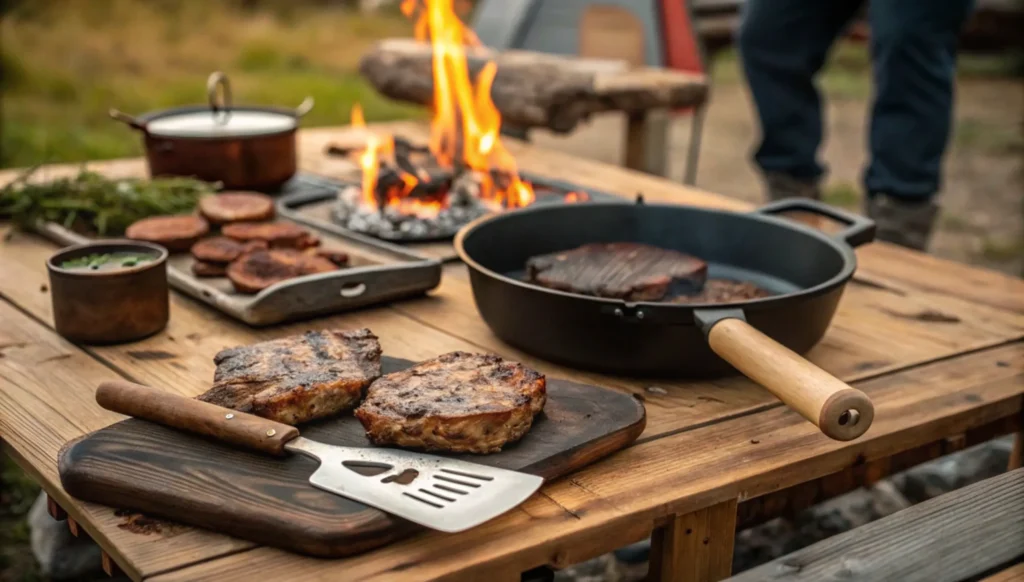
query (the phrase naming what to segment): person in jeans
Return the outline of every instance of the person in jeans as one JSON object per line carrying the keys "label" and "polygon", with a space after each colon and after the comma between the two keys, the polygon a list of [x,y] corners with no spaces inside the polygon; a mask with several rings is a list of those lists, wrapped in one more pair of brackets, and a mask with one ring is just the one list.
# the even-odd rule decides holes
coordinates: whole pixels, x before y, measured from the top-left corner
{"label": "person in jeans", "polygon": [[[866,194],[865,213],[876,221],[878,238],[918,250],[925,250],[939,209],[935,199],[940,186],[941,162],[950,136],[958,36],[973,7],[973,0],[876,0],[867,5],[875,96],[870,115],[869,142],[870,160],[862,178]],[[760,123],[762,138],[753,158],[764,174],[770,200],[792,197],[820,198],[819,183],[826,169],[816,157],[823,135],[821,96],[813,82],[835,40],[864,6],[865,0],[745,0],[737,44]]]}

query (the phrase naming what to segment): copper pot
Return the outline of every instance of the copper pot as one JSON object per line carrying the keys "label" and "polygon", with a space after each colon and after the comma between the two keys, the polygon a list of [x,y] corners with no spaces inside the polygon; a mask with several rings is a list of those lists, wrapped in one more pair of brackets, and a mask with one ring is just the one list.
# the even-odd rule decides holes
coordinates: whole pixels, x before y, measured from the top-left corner
{"label": "copper pot", "polygon": [[[92,242],[65,248],[50,257],[47,262],[55,328],[60,335],[74,342],[90,344],[108,344],[135,341],[163,330],[169,320],[169,296],[166,265],[168,250],[158,245],[138,241],[109,240]],[[145,253],[156,258],[132,267],[93,271],[66,268],[62,266],[66,261],[97,254],[122,252]]]}
{"label": "copper pot", "polygon": [[142,132],[150,176],[186,176],[212,182],[220,182],[225,189],[270,191],[278,188],[297,172],[297,133],[299,119],[313,107],[313,99],[309,96],[295,110],[270,107],[233,106],[228,76],[216,71],[209,78],[207,84],[208,106],[191,106],[158,111],[135,117],[113,109],[109,112],[112,117]]}

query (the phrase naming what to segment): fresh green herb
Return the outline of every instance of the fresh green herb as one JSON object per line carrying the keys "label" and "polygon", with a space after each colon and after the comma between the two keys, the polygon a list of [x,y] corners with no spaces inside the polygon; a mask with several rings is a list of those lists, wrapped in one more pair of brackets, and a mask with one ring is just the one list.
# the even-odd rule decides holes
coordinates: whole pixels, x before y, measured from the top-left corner
{"label": "fresh green herb", "polygon": [[133,222],[151,216],[185,213],[193,210],[200,197],[219,189],[219,185],[189,178],[111,179],[83,169],[77,176],[45,182],[30,182],[29,179],[37,167],[27,171],[0,191],[0,217],[8,217],[21,227],[31,228],[40,222],[54,222],[87,234],[102,236],[123,234],[125,229]]}
{"label": "fresh green herb", "polygon": [[105,253],[101,254],[96,253],[61,262],[61,267],[65,269],[83,269],[98,270],[105,266],[109,266],[116,264],[122,267],[134,267],[141,263],[145,263],[154,259],[154,257],[146,254],[122,253]]}

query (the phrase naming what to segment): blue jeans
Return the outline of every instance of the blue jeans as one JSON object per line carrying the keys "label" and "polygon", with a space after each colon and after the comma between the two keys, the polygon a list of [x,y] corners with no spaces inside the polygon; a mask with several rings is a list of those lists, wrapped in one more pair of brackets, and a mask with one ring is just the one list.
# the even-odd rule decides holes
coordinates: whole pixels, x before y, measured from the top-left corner
{"label": "blue jeans", "polygon": [[[871,195],[881,192],[910,201],[927,201],[939,190],[942,160],[951,130],[956,51],[959,32],[973,8],[973,0],[875,0],[868,5],[875,96],[870,118],[870,161],[863,178],[865,190]],[[817,157],[823,131],[821,99],[814,80],[835,40],[863,5],[865,0],[746,0],[738,40],[742,63],[760,119],[762,138],[753,159],[763,171],[781,173],[806,181],[816,181],[826,170]]]}

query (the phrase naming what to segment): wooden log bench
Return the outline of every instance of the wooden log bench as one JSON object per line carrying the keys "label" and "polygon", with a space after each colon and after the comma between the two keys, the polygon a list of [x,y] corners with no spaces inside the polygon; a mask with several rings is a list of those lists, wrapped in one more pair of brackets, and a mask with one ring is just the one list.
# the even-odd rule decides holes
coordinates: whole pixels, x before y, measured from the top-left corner
{"label": "wooden log bench", "polygon": [[[707,79],[703,75],[667,69],[639,66],[627,59],[585,58],[519,50],[498,52],[486,47],[465,47],[470,77],[474,79],[489,61],[498,65],[490,96],[502,117],[503,127],[515,127],[520,138],[530,129],[541,128],[562,134],[569,133],[596,113],[621,112],[627,117],[624,166],[664,176],[666,167],[664,144],[657,141],[656,134],[665,132],[664,112],[673,109],[699,107],[705,103],[708,93]],[[376,44],[360,60],[360,72],[378,92],[393,99],[429,106],[433,101],[432,50],[430,44],[410,39],[387,39]]]}
{"label": "wooden log bench", "polygon": [[[828,539],[727,579],[731,582],[785,581],[790,582],[832,580],[875,582],[889,581],[912,582],[960,582],[993,572],[998,572],[1024,558],[1024,469],[1017,469],[926,501],[871,523]],[[1008,578],[993,573],[994,580],[1011,579],[1015,571],[1011,568]]]}

